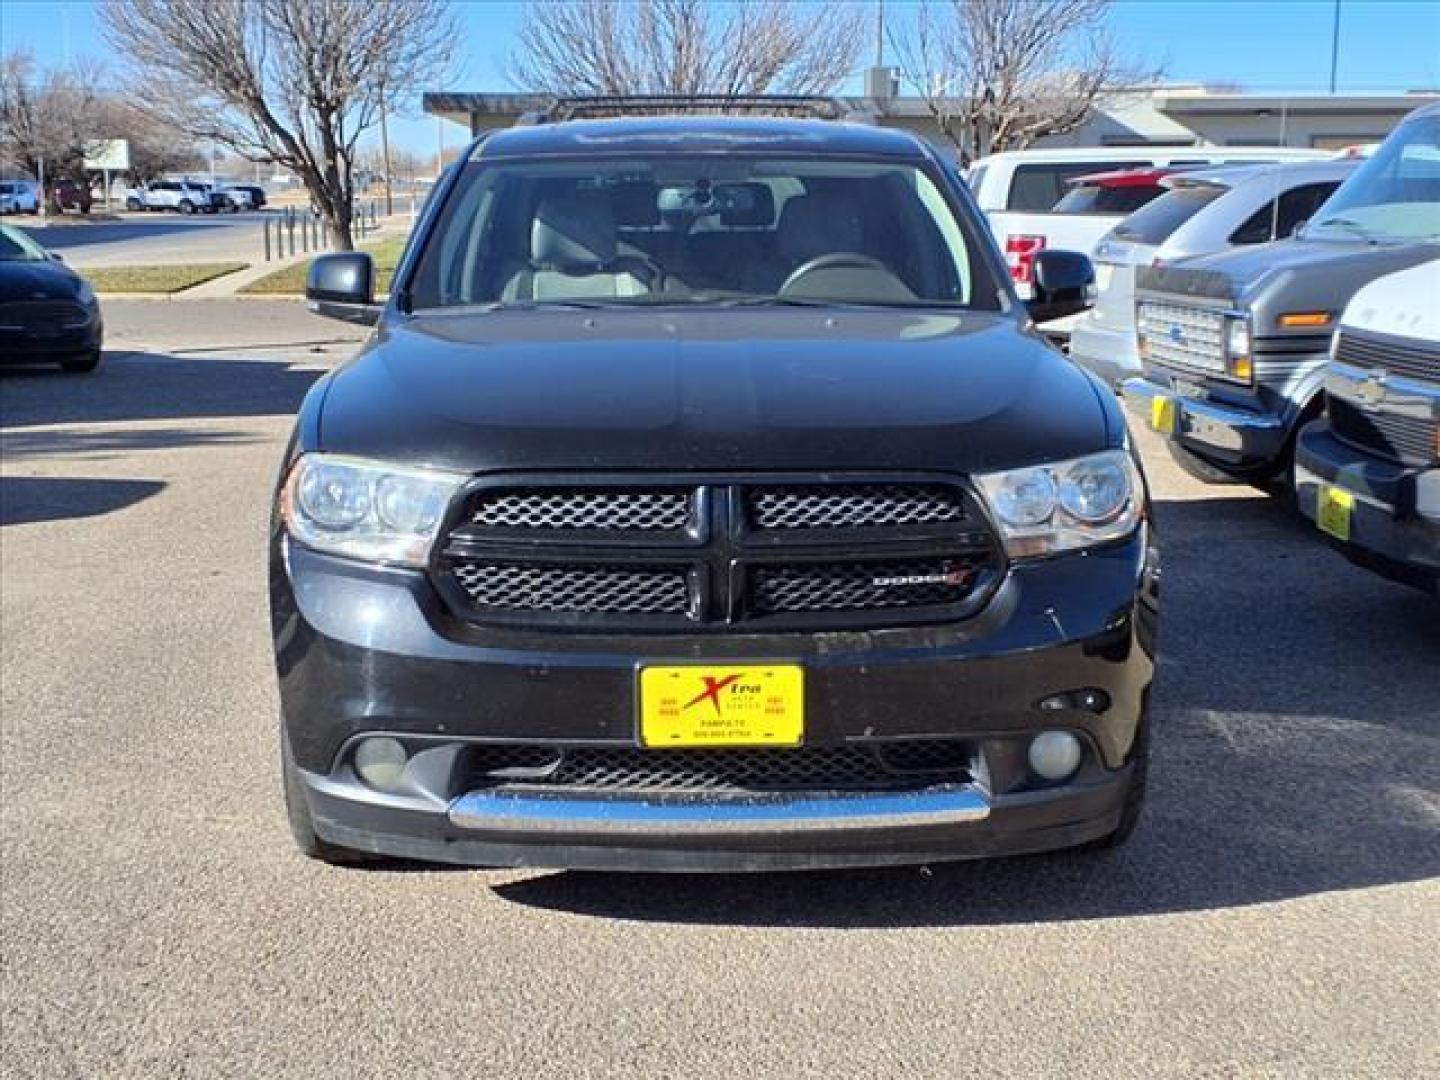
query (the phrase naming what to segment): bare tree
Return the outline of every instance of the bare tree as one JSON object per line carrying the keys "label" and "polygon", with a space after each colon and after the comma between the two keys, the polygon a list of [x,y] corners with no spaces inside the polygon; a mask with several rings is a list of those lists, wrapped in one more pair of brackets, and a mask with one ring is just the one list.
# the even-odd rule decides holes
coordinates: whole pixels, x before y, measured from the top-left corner
{"label": "bare tree", "polygon": [[138,106],[196,139],[220,144],[249,160],[282,165],[300,176],[339,249],[353,248],[353,170],[360,136],[378,122],[383,86],[418,88],[443,76],[459,33],[446,0],[107,0],[102,17],[108,38],[131,64]]}
{"label": "bare tree", "polygon": [[52,212],[58,212],[53,186],[61,180],[85,181],[84,159],[86,142],[100,135],[95,122],[100,71],[94,62],[80,59],[68,67],[40,72],[30,52],[14,51],[0,58],[0,149],[8,159],[35,178],[45,178],[45,199]]}
{"label": "bare tree", "polygon": [[937,124],[967,160],[1005,149],[1021,149],[1042,136],[1064,134],[1083,125],[1107,96],[1124,87],[1153,82],[1160,74],[1122,57],[1106,32],[1106,18],[1113,0],[926,0],[908,25],[890,36],[906,77],[925,101]]}
{"label": "bare tree", "polygon": [[821,94],[833,92],[853,69],[862,38],[859,9],[847,4],[831,4],[818,19],[816,10],[778,0],[742,0],[733,4],[702,0],[561,0],[555,3],[528,3],[519,32],[519,49],[509,64],[509,79],[522,89],[564,95]]}

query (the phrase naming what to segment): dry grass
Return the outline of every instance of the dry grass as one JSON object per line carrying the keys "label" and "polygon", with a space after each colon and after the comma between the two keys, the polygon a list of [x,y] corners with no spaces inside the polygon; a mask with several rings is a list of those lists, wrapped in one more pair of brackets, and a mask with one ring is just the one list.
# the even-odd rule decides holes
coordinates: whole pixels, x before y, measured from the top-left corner
{"label": "dry grass", "polygon": [[140,293],[173,294],[206,282],[247,268],[249,264],[241,262],[206,263],[94,268],[79,271],[98,293]]}
{"label": "dry grass", "polygon": [[[311,260],[302,260],[259,279],[242,288],[240,292],[253,295],[302,295]],[[376,261],[376,294],[384,294],[388,292],[393,275],[405,245],[405,237],[395,237],[370,244],[360,244],[358,250],[369,252]]]}

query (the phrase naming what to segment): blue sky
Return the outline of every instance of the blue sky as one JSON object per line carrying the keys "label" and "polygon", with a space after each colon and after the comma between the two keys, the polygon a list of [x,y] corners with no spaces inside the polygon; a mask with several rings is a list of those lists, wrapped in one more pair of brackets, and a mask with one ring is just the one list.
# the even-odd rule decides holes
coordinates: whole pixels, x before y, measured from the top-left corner
{"label": "blue sky", "polygon": [[[1114,35],[1127,50],[1148,65],[1162,64],[1170,81],[1227,82],[1255,91],[1319,92],[1328,88],[1334,0],[1117,0],[1111,20]],[[1342,0],[1338,88],[1343,92],[1396,91],[1440,88],[1440,0]],[[61,63],[67,55],[86,54],[103,58],[108,51],[100,37],[94,0],[0,0],[0,49],[30,48],[42,64]],[[455,0],[467,38],[459,70],[450,83],[450,89],[509,89],[502,75],[503,58],[512,48],[523,4],[506,0]],[[422,153],[432,152],[438,140],[434,120],[399,121],[392,132],[396,142]],[[903,0],[885,0],[888,18],[904,19],[910,6]],[[463,138],[460,128],[450,126],[445,137],[451,145]],[[869,0],[851,0],[870,10]],[[873,53],[867,50],[861,61],[868,64]]]}

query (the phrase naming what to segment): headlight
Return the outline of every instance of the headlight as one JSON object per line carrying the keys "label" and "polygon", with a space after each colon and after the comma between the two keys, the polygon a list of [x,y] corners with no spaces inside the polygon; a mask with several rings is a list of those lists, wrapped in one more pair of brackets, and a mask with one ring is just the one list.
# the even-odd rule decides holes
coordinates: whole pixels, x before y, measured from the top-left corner
{"label": "headlight", "polygon": [[1227,373],[1231,378],[1247,383],[1253,380],[1252,338],[1250,320],[1246,317],[1227,317],[1226,322],[1225,349],[1225,360]]}
{"label": "headlight", "polygon": [[1114,450],[1067,461],[978,476],[977,481],[1000,525],[1005,546],[1011,557],[1044,556],[1095,545],[1127,537],[1138,526],[1143,510],[1143,485],[1132,459],[1126,450]]}
{"label": "headlight", "polygon": [[449,502],[466,478],[461,474],[402,468],[320,453],[304,455],[296,462],[281,491],[280,512],[287,530],[297,541],[317,550],[369,561],[416,566],[425,566]]}

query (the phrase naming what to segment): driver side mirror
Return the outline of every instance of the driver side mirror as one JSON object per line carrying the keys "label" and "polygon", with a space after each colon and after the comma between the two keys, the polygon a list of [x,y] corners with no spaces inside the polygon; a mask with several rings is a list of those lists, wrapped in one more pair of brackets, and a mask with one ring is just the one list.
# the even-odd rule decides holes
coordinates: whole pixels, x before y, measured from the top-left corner
{"label": "driver side mirror", "polygon": [[1033,256],[1033,297],[1027,304],[1033,322],[1041,323],[1080,313],[1093,306],[1096,293],[1094,266],[1086,255],[1071,251],[1042,249]]}
{"label": "driver side mirror", "polygon": [[370,254],[359,252],[342,252],[317,256],[312,262],[307,276],[306,297],[309,310],[322,316],[364,325],[372,325],[378,321],[381,308],[374,299],[375,268]]}

